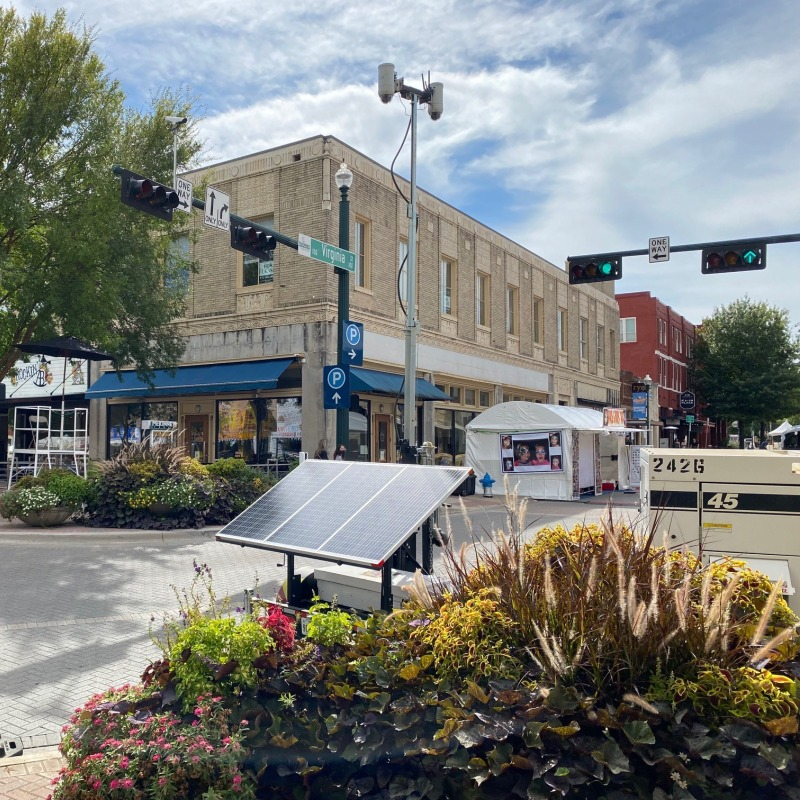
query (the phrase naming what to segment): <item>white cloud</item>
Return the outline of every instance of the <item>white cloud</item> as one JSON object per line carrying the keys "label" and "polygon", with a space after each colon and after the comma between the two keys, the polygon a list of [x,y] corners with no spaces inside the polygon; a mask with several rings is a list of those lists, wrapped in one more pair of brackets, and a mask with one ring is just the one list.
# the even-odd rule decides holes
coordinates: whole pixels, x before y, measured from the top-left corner
{"label": "white cloud", "polygon": [[[71,18],[96,26],[97,49],[135,104],[165,85],[188,84],[208,111],[200,126],[212,159],[228,159],[318,134],[332,134],[388,167],[403,137],[408,111],[397,97],[387,108],[377,99],[377,64],[389,60],[410,85],[421,86],[422,74],[444,82],[445,113],[437,123],[420,113],[418,177],[421,186],[556,263],[582,252],[646,248],[649,236],[670,235],[675,244],[795,232],[800,218],[798,146],[800,142],[800,60],[796,58],[800,29],[800,9],[795,0],[705,0],[446,0],[436,3],[411,0],[400,7],[365,1],[297,0],[292,3],[154,1],[37,2],[47,13],[64,4]],[[800,258],[800,243],[769,246],[767,271],[727,278],[700,275],[699,253],[676,254],[667,266],[648,265],[646,259],[626,259],[619,291],[648,290],[696,322],[743,293],[784,306],[800,321],[800,283],[791,271]],[[398,172],[408,174],[408,150],[398,160]],[[14,3],[27,15],[34,3]]]}

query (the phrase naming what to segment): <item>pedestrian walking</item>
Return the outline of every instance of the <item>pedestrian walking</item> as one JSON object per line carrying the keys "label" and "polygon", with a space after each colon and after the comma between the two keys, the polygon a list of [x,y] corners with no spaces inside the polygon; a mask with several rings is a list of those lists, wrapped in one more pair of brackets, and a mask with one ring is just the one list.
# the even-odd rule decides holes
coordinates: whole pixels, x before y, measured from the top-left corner
{"label": "pedestrian walking", "polygon": [[339,444],[336,449],[334,456],[334,460],[342,461],[346,459],[347,451],[347,447],[343,444]]}
{"label": "pedestrian walking", "polygon": [[318,447],[313,456],[315,459],[319,459],[328,460],[327,444],[325,439],[320,439],[318,445]]}

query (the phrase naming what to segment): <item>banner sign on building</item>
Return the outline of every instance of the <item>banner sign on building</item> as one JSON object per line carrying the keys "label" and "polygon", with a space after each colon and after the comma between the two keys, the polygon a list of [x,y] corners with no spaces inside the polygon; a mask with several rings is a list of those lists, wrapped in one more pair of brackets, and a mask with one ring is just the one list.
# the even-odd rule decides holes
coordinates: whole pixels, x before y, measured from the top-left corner
{"label": "banner sign on building", "polygon": [[643,391],[640,387],[643,385],[634,384],[632,388],[632,412],[631,419],[634,420],[647,421],[648,392],[645,385]]}
{"label": "banner sign on building", "polygon": [[603,428],[624,428],[626,423],[625,414],[625,410],[621,408],[603,408]]}

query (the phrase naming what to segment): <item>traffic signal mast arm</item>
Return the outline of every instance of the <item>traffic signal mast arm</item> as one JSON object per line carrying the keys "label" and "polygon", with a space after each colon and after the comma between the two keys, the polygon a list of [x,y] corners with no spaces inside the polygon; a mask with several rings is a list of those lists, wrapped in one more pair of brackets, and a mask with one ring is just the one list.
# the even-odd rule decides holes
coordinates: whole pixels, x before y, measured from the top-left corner
{"label": "traffic signal mast arm", "polygon": [[[298,241],[291,237],[273,230],[268,227],[231,213],[230,218],[231,226],[250,227],[262,231],[267,235],[273,237],[275,241],[280,243],[295,250],[298,250]],[[201,210],[205,210],[205,202],[196,198],[192,198],[192,206]],[[122,176],[127,171],[118,165],[113,165],[112,172],[118,176]]]}
{"label": "traffic signal mast arm", "polygon": [[[748,245],[791,243],[800,241],[800,233],[766,237],[751,237],[744,239],[681,245],[670,245],[670,252],[683,252],[715,248],[716,249],[744,247]],[[607,259],[648,255],[650,251],[646,248],[637,250],[619,251],[573,256],[568,257],[567,261],[578,261]]]}

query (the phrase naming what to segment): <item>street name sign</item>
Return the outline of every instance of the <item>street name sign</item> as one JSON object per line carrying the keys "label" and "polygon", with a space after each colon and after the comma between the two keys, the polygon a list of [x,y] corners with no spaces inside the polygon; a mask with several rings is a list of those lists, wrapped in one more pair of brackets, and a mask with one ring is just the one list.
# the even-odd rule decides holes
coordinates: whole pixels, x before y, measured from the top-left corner
{"label": "street name sign", "polygon": [[207,226],[226,231],[230,231],[230,196],[213,187],[209,186],[206,190],[205,206],[204,213],[204,222]]}
{"label": "street name sign", "polygon": [[303,234],[298,235],[298,252],[302,255],[352,273],[356,271],[356,255],[351,252],[318,240]]}
{"label": "street name sign", "polygon": [[669,237],[649,238],[649,263],[658,263],[664,261],[668,261],[670,257],[670,241]]}
{"label": "street name sign", "polygon": [[350,403],[349,378],[349,367],[337,365],[323,368],[323,408],[328,409],[349,409]]}
{"label": "street name sign", "polygon": [[364,328],[363,324],[346,320],[344,327],[344,339],[342,349],[342,362],[347,365],[358,366],[363,365],[363,350],[364,336],[363,332]]}
{"label": "street name sign", "polygon": [[179,198],[179,204],[176,209],[191,214],[193,211],[192,201],[193,185],[192,183],[180,177],[177,176],[175,190]]}

